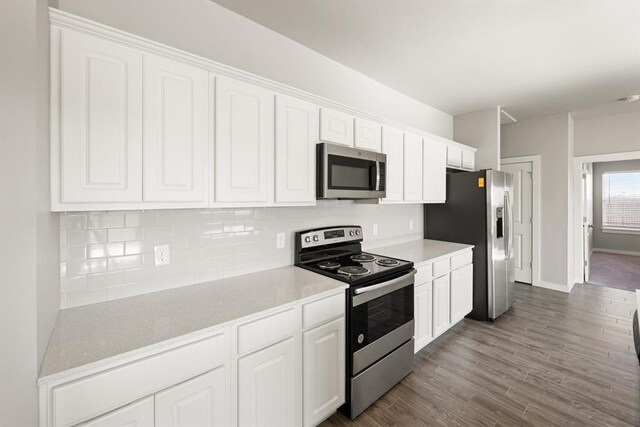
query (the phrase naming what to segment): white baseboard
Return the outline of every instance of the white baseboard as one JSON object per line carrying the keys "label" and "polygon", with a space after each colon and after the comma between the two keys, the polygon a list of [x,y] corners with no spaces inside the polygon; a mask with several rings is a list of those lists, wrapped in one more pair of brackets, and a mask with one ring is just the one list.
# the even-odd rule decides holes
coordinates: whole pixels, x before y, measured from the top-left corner
{"label": "white baseboard", "polygon": [[594,248],[593,251],[595,252],[599,252],[616,254],[627,255],[636,256],[640,256],[640,252],[633,251],[619,250],[603,248]]}
{"label": "white baseboard", "polygon": [[533,285],[534,286],[552,290],[559,291],[565,293],[570,293],[571,289],[573,285],[568,286],[565,284],[557,284],[555,283],[541,281]]}

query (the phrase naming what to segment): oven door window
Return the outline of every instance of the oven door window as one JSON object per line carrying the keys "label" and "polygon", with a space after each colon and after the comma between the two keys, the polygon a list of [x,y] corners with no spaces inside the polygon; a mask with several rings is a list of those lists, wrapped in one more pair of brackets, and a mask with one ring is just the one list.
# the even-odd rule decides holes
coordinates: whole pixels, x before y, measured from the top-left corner
{"label": "oven door window", "polygon": [[362,348],[414,319],[414,286],[410,285],[354,307],[352,310],[352,330],[351,343],[353,352],[357,351]]}
{"label": "oven door window", "polygon": [[328,158],[328,188],[340,190],[361,190],[374,191],[376,186],[376,162],[374,161],[335,155],[329,155]]}

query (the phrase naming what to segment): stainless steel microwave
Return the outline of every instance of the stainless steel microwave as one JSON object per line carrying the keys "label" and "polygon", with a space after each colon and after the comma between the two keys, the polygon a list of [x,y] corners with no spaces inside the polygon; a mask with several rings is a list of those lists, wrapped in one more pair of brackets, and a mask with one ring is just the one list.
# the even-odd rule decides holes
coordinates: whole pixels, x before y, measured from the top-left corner
{"label": "stainless steel microwave", "polygon": [[373,199],[386,197],[386,154],[350,147],[323,143],[317,145],[317,166],[316,170],[317,178],[317,199]]}

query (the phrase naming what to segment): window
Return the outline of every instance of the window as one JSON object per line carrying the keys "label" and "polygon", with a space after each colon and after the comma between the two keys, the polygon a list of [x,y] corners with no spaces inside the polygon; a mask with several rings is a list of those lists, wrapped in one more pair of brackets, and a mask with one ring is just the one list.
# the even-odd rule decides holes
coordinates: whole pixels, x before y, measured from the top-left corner
{"label": "window", "polygon": [[623,172],[607,173],[603,174],[602,189],[602,226],[603,230],[630,232],[640,232],[640,171],[634,171],[630,172]]}

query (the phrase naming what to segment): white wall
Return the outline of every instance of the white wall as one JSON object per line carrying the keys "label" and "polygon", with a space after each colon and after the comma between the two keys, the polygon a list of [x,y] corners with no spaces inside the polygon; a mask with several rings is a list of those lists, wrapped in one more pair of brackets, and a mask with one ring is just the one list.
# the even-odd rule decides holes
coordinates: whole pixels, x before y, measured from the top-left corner
{"label": "white wall", "polygon": [[602,162],[593,163],[593,193],[594,213],[593,217],[594,233],[594,249],[604,249],[635,252],[640,254],[640,235],[632,234],[606,233],[602,232],[602,175],[607,172],[622,171],[640,171],[640,160],[629,160],[625,161]]}
{"label": "white wall", "polygon": [[635,151],[640,150],[640,106],[637,111],[621,114],[609,115],[586,119],[575,120],[575,156],[580,156],[626,152]]}
{"label": "white wall", "polygon": [[448,138],[452,138],[452,117],[381,84],[286,37],[237,14],[209,0],[167,1],[96,0],[58,0],[58,7],[62,10],[180,49],[286,84],[335,101]]}
{"label": "white wall", "polygon": [[500,170],[500,128],[500,106],[456,116],[453,118],[453,139],[458,142],[474,147],[478,149],[475,154],[475,165],[476,169],[489,169]]}
{"label": "white wall", "polygon": [[59,301],[58,232],[58,216],[48,213],[48,148],[48,29],[46,1],[36,0],[0,1],[0,267],[0,426],[37,426],[37,399],[36,380],[40,362],[44,353],[58,310]]}
{"label": "white wall", "polygon": [[572,231],[570,229],[572,211],[569,199],[572,176],[570,164],[573,154],[571,135],[571,118],[565,113],[526,120],[501,126],[501,154],[503,158],[537,155],[541,156],[541,275],[542,285],[567,291],[572,281],[569,277],[573,275],[572,248],[569,244]]}

